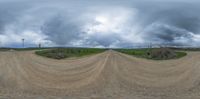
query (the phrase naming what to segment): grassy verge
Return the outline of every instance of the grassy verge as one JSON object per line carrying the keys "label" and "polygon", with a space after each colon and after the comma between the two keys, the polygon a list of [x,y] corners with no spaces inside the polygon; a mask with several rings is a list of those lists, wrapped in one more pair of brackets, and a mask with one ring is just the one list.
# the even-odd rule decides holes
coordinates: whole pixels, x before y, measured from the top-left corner
{"label": "grassy verge", "polygon": [[7,51],[11,50],[20,51],[24,51],[37,50],[48,49],[50,48],[0,48],[0,51]]}
{"label": "grassy verge", "polygon": [[106,49],[89,48],[88,48],[53,48],[55,49],[50,49],[46,50],[36,51],[35,54],[46,57],[56,59],[62,59],[72,57],[79,57],[83,56],[88,55],[99,53],[105,51]]}
{"label": "grassy verge", "polygon": [[[187,53],[179,51],[175,51],[174,54],[175,52],[175,57],[171,58],[156,58],[150,57],[147,53],[152,51],[153,50],[159,50],[159,48],[155,48],[149,49],[145,48],[147,49],[116,49],[116,51],[127,54],[132,55],[138,57],[149,59],[158,60],[162,60],[175,59],[183,57],[187,55]],[[161,53],[155,53],[159,55]]]}
{"label": "grassy verge", "polygon": [[11,49],[7,48],[0,48],[0,51],[9,51]]}
{"label": "grassy verge", "polygon": [[177,57],[175,58],[180,58],[186,56],[188,54],[184,52],[176,52]]}
{"label": "grassy verge", "polygon": [[116,51],[127,54],[132,55],[139,57],[145,57],[146,53],[149,49],[116,49]]}
{"label": "grassy verge", "polygon": [[170,48],[176,50],[181,51],[200,51],[200,48],[172,48],[174,47]]}

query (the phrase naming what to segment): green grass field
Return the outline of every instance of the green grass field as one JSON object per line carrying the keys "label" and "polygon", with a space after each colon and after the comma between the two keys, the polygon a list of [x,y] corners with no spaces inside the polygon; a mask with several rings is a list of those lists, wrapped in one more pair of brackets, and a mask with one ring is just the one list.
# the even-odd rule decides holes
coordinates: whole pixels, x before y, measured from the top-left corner
{"label": "green grass field", "polygon": [[200,48],[170,48],[172,49],[182,51],[200,51]]}
{"label": "green grass field", "polygon": [[[153,49],[145,48],[143,49],[116,49],[116,51],[127,54],[132,55],[138,57],[149,59],[158,60],[163,60],[165,59],[151,58],[147,55],[147,51],[148,52],[154,49],[158,49],[156,48],[151,48]],[[187,53],[185,52],[179,51],[175,51],[176,55],[176,57],[171,59],[175,59],[183,57],[187,55]]]}
{"label": "green grass field", "polygon": [[150,50],[148,49],[115,49],[116,51],[127,54],[132,55],[139,57],[144,57],[146,53],[146,51]]}
{"label": "green grass field", "polygon": [[48,49],[50,48],[41,48],[33,47],[31,48],[0,48],[0,51],[7,51],[12,50],[19,51],[23,51],[36,50]]}
{"label": "green grass field", "polygon": [[[12,50],[19,51],[23,51],[36,50],[35,54],[42,56],[55,59],[62,59],[72,57],[79,57],[83,56],[88,55],[99,53],[104,51],[107,49],[90,48],[0,48],[0,51],[7,51]],[[149,48],[145,48],[143,49],[115,49],[116,51],[131,55],[138,57],[157,60],[164,60],[159,58],[155,59],[156,58],[150,58],[147,54],[147,52],[157,48],[147,49]],[[182,51],[198,51],[198,49],[182,49],[170,48],[175,51],[176,55],[176,57],[172,59],[180,58],[183,57],[187,55],[188,54]]]}
{"label": "green grass field", "polygon": [[55,59],[62,59],[72,57],[79,57],[83,56],[88,55],[99,53],[105,51],[106,49],[89,48],[88,48],[52,48],[54,49],[50,49],[38,51],[35,52],[36,54],[42,56]]}
{"label": "green grass field", "polygon": [[179,58],[183,57],[187,55],[187,53],[183,52],[181,52],[177,51],[176,54],[177,54],[177,58]]}

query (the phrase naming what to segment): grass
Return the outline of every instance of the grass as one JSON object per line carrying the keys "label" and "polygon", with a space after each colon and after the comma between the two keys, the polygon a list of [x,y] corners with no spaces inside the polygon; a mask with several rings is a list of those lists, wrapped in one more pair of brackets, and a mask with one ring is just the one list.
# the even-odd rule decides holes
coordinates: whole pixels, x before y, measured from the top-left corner
{"label": "grass", "polygon": [[183,52],[176,52],[176,54],[177,56],[175,57],[179,58],[183,57],[187,55],[187,53]]}
{"label": "grass", "polygon": [[[151,52],[149,51],[157,49],[159,48],[153,48],[151,49],[146,48],[142,49],[117,49],[115,50],[126,54],[132,55],[138,57],[149,59],[156,60],[169,60],[167,59],[153,58],[149,57],[147,54],[147,52]],[[181,58],[187,55],[187,53],[179,51],[175,51],[176,56],[173,58],[168,58],[171,59],[176,59]]]}
{"label": "grass", "polygon": [[48,49],[50,48],[41,48],[33,47],[31,48],[0,48],[0,51],[7,51],[12,50],[19,51],[23,51],[36,50]]}
{"label": "grass", "polygon": [[147,51],[149,51],[149,49],[115,49],[116,51],[121,52],[126,54],[133,55],[139,57],[145,57]]}
{"label": "grass", "polygon": [[88,48],[55,48],[51,49],[38,51],[35,52],[35,54],[46,57],[56,59],[63,59],[71,57],[79,57],[83,56],[88,55],[99,53],[100,53],[106,50],[106,49],[89,48]]}
{"label": "grass", "polygon": [[0,48],[0,51],[7,51],[11,49],[8,48]]}
{"label": "grass", "polygon": [[174,48],[172,47],[171,49],[183,51],[200,51],[200,48]]}

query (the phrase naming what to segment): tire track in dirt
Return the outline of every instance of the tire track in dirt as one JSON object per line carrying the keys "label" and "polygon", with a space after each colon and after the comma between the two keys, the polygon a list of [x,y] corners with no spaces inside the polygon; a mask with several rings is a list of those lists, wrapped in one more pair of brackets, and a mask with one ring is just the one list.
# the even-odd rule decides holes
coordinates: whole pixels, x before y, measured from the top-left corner
{"label": "tire track in dirt", "polygon": [[51,95],[58,96],[68,95],[73,96],[77,98],[85,97],[86,98],[94,98],[94,94],[96,98],[105,99],[111,98],[115,99],[120,97],[129,99],[134,98],[142,99],[148,96],[149,99],[163,98],[164,99],[172,99],[175,97],[174,94],[178,94],[179,97],[183,98],[187,97],[185,95],[193,97],[198,97],[200,94],[200,89],[199,85],[200,79],[200,52],[188,52],[188,55],[185,57],[180,59],[161,61],[157,61],[138,58],[110,50],[103,53],[76,59],[56,60],[48,59],[35,55],[32,51],[18,52],[0,52],[1,56],[0,57],[0,91],[6,90],[3,92],[8,95],[12,95],[20,93],[22,96],[25,95],[32,96],[43,95],[47,96]]}
{"label": "tire track in dirt", "polygon": [[118,61],[124,61],[122,62],[117,63],[121,71],[118,72],[124,76],[122,78],[127,79],[127,81],[134,81],[131,83],[135,83],[143,86],[152,87],[168,87],[170,86],[182,88],[188,87],[192,87],[194,84],[196,82],[194,81],[199,79],[199,74],[200,66],[198,61],[196,60],[195,62],[194,60],[199,58],[199,56],[193,58],[187,59],[180,59],[169,61],[151,61],[143,59],[139,59],[141,60],[137,62],[138,58],[132,57],[120,53],[118,54],[119,56]]}

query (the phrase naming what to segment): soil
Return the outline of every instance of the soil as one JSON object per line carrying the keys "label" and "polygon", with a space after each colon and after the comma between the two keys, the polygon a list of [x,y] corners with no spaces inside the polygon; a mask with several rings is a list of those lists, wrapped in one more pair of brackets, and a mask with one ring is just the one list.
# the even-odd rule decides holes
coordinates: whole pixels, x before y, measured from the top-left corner
{"label": "soil", "polygon": [[102,53],[86,57],[79,58],[75,59],[55,60],[35,55],[33,51],[14,51],[0,52],[0,98],[7,99],[200,99],[200,60],[200,52],[187,52],[187,56],[179,59],[166,60],[162,60],[158,61],[138,58],[110,50]]}

